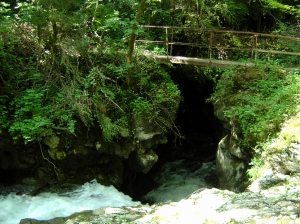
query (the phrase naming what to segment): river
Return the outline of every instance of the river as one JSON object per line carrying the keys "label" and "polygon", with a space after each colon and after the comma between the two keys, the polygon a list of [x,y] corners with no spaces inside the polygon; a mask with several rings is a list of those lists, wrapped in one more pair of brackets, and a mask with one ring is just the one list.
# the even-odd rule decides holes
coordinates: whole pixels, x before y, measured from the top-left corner
{"label": "river", "polygon": [[120,192],[112,186],[107,187],[100,184],[95,181],[90,181],[92,182],[77,187],[73,190],[61,193],[52,193],[48,192],[42,193],[36,196],[18,195],[15,192],[5,196],[0,196],[0,224],[17,224],[22,218],[32,218],[42,220],[47,220],[56,217],[65,217],[70,215],[75,212],[86,210],[91,210],[107,206],[111,207],[132,206],[140,205],[140,202],[133,202],[130,197]]}
{"label": "river", "polygon": [[150,203],[171,202],[169,201],[177,202],[185,198],[192,193],[200,188],[208,188],[217,187],[217,182],[216,169],[215,162],[211,162],[203,163],[198,161],[180,160],[176,160],[165,164],[162,169],[155,178],[155,179],[159,186],[148,193],[144,198]]}
{"label": "river", "polygon": [[[65,217],[79,211],[96,209],[102,207],[111,207],[134,206],[141,205],[141,202],[134,202],[129,196],[125,195],[112,186],[108,187],[100,184],[94,180],[81,186],[77,186],[67,190],[55,190],[52,192],[44,192],[36,196],[22,195],[12,192],[7,195],[0,195],[0,224],[17,224],[22,218],[32,218],[40,220],[46,220],[58,217]],[[216,182],[215,167],[215,162],[202,163],[196,161],[178,160],[165,164],[155,178],[160,186],[147,194],[145,198],[150,204],[154,203],[174,201],[178,201],[186,197],[197,189],[205,187],[208,188],[215,187]]]}

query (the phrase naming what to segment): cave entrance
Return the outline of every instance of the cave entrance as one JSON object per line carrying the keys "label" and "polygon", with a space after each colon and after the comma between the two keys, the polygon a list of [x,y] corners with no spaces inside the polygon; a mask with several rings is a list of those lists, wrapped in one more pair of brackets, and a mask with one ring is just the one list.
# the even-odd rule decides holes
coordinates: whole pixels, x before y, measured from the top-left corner
{"label": "cave entrance", "polygon": [[[158,161],[148,174],[137,173],[133,183],[131,185],[131,193],[123,189],[123,192],[128,194],[135,200],[146,202],[143,198],[147,193],[158,186],[157,179],[157,175],[161,175],[162,169],[168,169],[172,172],[181,172],[183,176],[182,166],[188,172],[199,172],[198,177],[203,175],[199,169],[205,163],[214,163],[218,144],[222,137],[223,131],[222,125],[214,115],[214,109],[212,104],[207,102],[207,100],[213,92],[213,81],[205,75],[208,70],[194,66],[174,65],[171,70],[171,75],[173,80],[180,90],[183,98],[180,105],[175,124],[183,137],[179,138],[172,132],[167,134],[168,144],[159,145],[155,150],[158,155]],[[207,169],[213,172],[206,177],[212,184],[209,186],[218,187],[218,179],[215,171],[209,164]],[[175,168],[170,167],[166,167],[167,163],[177,164]],[[186,161],[185,165],[181,161]],[[198,178],[196,174],[195,179]]]}
{"label": "cave entrance", "polygon": [[179,139],[174,138],[174,136],[171,132],[168,136],[169,143],[167,147],[162,145],[157,150],[161,157],[171,157],[173,160],[171,151],[175,152],[174,159],[182,157],[183,158],[200,161],[211,161],[215,159],[216,152],[218,144],[222,137],[223,131],[222,123],[214,116],[214,109],[212,104],[206,101],[213,92],[213,81],[206,75],[209,71],[211,73],[215,70],[208,71],[208,69],[195,66],[178,65],[173,67],[171,75],[181,92],[183,99],[180,105],[177,116],[176,123],[183,138]]}
{"label": "cave entrance", "polygon": [[159,167],[164,163],[168,161],[172,161],[176,159],[186,159],[196,161],[209,162],[215,160],[218,144],[223,135],[223,127],[219,120],[214,115],[214,107],[208,100],[214,90],[214,81],[208,76],[212,74],[219,75],[220,70],[203,68],[195,66],[179,65],[174,65],[171,70],[171,75],[173,80],[180,90],[183,98],[180,105],[175,123],[183,138],[178,138],[175,134],[171,132],[167,134],[168,142],[166,145],[159,145],[156,150],[159,157],[159,161],[153,170],[158,166]]}

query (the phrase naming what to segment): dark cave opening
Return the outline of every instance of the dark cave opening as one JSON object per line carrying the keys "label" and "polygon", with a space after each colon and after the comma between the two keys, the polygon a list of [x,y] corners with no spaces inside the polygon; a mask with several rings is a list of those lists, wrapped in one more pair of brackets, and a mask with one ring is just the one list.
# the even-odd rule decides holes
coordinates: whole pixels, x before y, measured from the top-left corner
{"label": "dark cave opening", "polygon": [[176,145],[179,149],[181,155],[187,158],[205,161],[210,161],[215,159],[215,155],[218,143],[222,136],[222,125],[214,115],[214,109],[212,104],[206,101],[213,92],[213,82],[205,76],[203,69],[192,66],[182,66],[176,66],[172,74],[172,78],[180,90],[183,97],[178,113],[176,123],[179,127],[181,134],[185,137],[181,140],[180,145]]}
{"label": "dark cave opening", "polygon": [[183,137],[179,138],[171,132],[167,134],[168,143],[163,145],[159,145],[155,150],[158,155],[158,161],[154,166],[147,174],[139,173],[134,174],[135,176],[129,191],[122,187],[122,191],[127,194],[128,194],[135,200],[143,201],[142,197],[158,185],[154,180],[155,175],[161,170],[163,165],[174,160],[183,159],[188,161],[205,162],[210,162],[215,160],[218,143],[222,137],[223,129],[222,125],[214,115],[214,109],[212,104],[207,102],[207,100],[213,92],[213,81],[209,79],[205,76],[204,69],[192,66],[176,65],[171,70],[171,75],[173,80],[180,90],[183,98],[180,105],[175,124]]}

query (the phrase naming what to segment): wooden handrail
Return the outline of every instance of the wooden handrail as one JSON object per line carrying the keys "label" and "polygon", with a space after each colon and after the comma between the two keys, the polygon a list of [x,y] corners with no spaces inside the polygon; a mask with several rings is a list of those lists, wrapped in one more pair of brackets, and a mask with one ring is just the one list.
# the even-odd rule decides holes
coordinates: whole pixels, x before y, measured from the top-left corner
{"label": "wooden handrail", "polygon": [[[208,57],[212,59],[212,49],[232,50],[251,51],[255,54],[255,60],[257,57],[257,53],[263,53],[278,54],[289,55],[300,56],[300,52],[287,51],[273,50],[263,49],[259,49],[259,41],[262,37],[263,39],[268,38],[272,40],[276,39],[287,40],[295,42],[300,42],[300,38],[296,37],[278,35],[261,33],[244,31],[225,30],[211,29],[207,29],[192,27],[167,26],[142,25],[138,26],[142,28],[160,29],[164,29],[166,37],[165,36],[165,41],[157,40],[141,40],[137,39],[136,42],[144,43],[148,43],[165,44],[167,49],[167,53],[172,56],[172,46],[177,45],[193,46],[198,47],[203,47],[208,49]],[[254,41],[249,43],[253,46],[250,48],[242,48],[226,46],[214,45],[214,34],[219,34],[217,33],[224,34],[236,34],[249,35]],[[203,44],[193,43],[177,42],[173,40],[175,30],[189,30],[194,31],[207,32],[209,36],[208,43]],[[169,40],[169,33],[171,33],[171,40]],[[168,32],[170,28],[171,32]]]}
{"label": "wooden handrail", "polygon": [[242,34],[246,34],[259,36],[264,37],[271,37],[275,38],[292,40],[300,42],[300,38],[296,37],[286,36],[270,34],[260,33],[256,32],[242,31],[226,30],[210,29],[199,28],[193,27],[189,27],[171,26],[162,26],[144,25],[139,25],[139,27],[148,28],[172,29],[191,30],[196,30],[200,31],[207,32],[223,33]]}

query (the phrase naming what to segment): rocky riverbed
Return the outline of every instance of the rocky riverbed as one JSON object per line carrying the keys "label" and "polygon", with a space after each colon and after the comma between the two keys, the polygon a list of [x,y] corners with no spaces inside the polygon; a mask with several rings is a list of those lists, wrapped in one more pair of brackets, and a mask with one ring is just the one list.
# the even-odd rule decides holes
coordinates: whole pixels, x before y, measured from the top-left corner
{"label": "rocky riverbed", "polygon": [[83,211],[64,218],[57,218],[46,221],[39,221],[31,219],[25,219],[21,220],[20,224],[78,224],[107,223],[133,223],[137,224],[152,223],[214,223],[218,224],[233,223],[292,223],[296,224],[300,222],[300,175],[291,176],[273,173],[269,170],[264,177],[258,179],[242,193],[236,193],[226,190],[221,190],[214,188],[210,189],[204,188],[197,190],[186,198],[178,202],[163,203],[157,204],[151,206],[147,205],[128,207],[115,208],[111,207],[104,207],[91,211]]}

